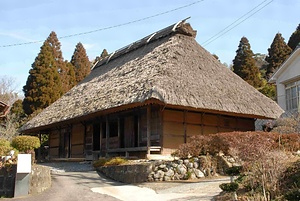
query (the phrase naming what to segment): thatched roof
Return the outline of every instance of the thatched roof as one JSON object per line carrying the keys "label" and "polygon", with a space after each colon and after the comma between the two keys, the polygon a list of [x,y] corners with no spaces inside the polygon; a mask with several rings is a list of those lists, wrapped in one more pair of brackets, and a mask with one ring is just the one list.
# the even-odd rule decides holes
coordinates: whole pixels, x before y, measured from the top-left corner
{"label": "thatched roof", "polygon": [[76,120],[82,120],[110,111],[148,104],[153,101],[173,108],[187,108],[191,110],[218,113],[251,118],[277,118],[283,111],[275,102],[263,95],[232,72],[218,61],[195,41],[195,32],[185,21],[168,27],[162,33],[158,31],[155,39],[152,34],[138,41],[139,45],[133,44],[122,49],[106,60],[98,63],[84,80],[22,127],[23,131],[34,131],[56,125],[60,122],[68,122]]}

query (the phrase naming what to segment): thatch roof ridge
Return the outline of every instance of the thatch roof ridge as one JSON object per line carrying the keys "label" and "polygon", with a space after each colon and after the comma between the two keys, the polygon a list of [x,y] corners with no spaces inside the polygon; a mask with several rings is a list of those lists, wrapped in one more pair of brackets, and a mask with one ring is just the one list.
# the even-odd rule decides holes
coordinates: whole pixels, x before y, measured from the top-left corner
{"label": "thatch roof ridge", "polygon": [[174,107],[178,106],[185,107],[200,111],[208,111],[254,118],[276,118],[284,111],[273,101],[263,95],[219,62],[207,51],[198,44],[193,37],[183,34],[176,33],[161,38],[112,60],[100,67],[93,69],[92,73],[79,84],[50,106],[44,110],[36,117],[23,126],[22,130],[30,130],[64,121],[75,119],[114,108],[136,104],[142,104],[149,100],[159,100],[160,103]]}

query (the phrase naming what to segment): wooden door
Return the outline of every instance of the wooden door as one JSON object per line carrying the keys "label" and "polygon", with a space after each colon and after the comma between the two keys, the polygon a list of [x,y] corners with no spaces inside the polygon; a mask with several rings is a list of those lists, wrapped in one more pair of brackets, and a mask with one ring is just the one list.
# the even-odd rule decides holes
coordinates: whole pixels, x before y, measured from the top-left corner
{"label": "wooden door", "polygon": [[134,117],[132,116],[128,117],[125,117],[124,120],[124,146],[125,148],[134,147],[135,141],[134,129],[135,131],[134,126]]}

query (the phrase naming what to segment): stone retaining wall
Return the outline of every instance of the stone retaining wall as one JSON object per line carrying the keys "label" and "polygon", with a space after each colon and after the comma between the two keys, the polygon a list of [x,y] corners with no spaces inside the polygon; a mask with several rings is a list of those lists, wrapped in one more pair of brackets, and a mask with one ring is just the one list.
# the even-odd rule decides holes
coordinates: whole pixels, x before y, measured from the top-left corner
{"label": "stone retaining wall", "polygon": [[7,168],[5,167],[0,169],[0,198],[3,197],[13,197],[14,193],[15,182],[16,172],[16,165],[12,165],[12,167],[11,168]]}
{"label": "stone retaining wall", "polygon": [[195,179],[202,178],[206,176],[216,175],[217,164],[211,157],[201,156],[192,158],[183,160],[165,161],[160,160],[158,161],[137,161],[136,163],[128,165],[108,166],[98,167],[97,170],[106,176],[114,180],[119,181],[125,183],[137,183],[149,181],[163,181],[178,180]]}
{"label": "stone retaining wall", "polygon": [[106,176],[116,181],[122,182],[125,183],[139,183],[147,181],[148,176],[151,171],[152,164],[150,163],[141,163],[143,164],[126,165],[112,166],[108,166],[98,167],[97,170]]}
{"label": "stone retaining wall", "polygon": [[47,189],[51,186],[51,179],[50,168],[45,166],[37,165],[33,165],[30,179],[30,185],[29,194],[35,194],[40,193]]}

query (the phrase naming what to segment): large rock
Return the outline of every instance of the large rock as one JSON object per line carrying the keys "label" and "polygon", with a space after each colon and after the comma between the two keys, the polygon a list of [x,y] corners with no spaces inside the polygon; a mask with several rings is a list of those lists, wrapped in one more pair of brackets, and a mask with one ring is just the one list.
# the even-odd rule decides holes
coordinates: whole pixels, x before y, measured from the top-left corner
{"label": "large rock", "polygon": [[204,173],[198,169],[195,169],[193,170],[197,178],[201,178],[205,177]]}
{"label": "large rock", "polygon": [[185,175],[187,171],[186,167],[183,165],[179,165],[178,164],[177,169],[178,174],[183,175]]}
{"label": "large rock", "polygon": [[199,163],[198,162],[194,162],[193,165],[193,167],[197,169],[199,167]]}
{"label": "large rock", "polygon": [[189,163],[189,160],[187,159],[186,158],[183,162],[184,165],[185,163],[186,167]]}
{"label": "large rock", "polygon": [[154,178],[157,179],[163,178],[165,173],[161,170],[159,170],[154,174]]}
{"label": "large rock", "polygon": [[187,168],[191,169],[192,167],[193,169],[194,164],[193,166],[193,162],[192,164],[191,162],[187,164]]}
{"label": "large rock", "polygon": [[165,174],[165,176],[169,177],[173,177],[175,173],[173,170],[169,169]]}

